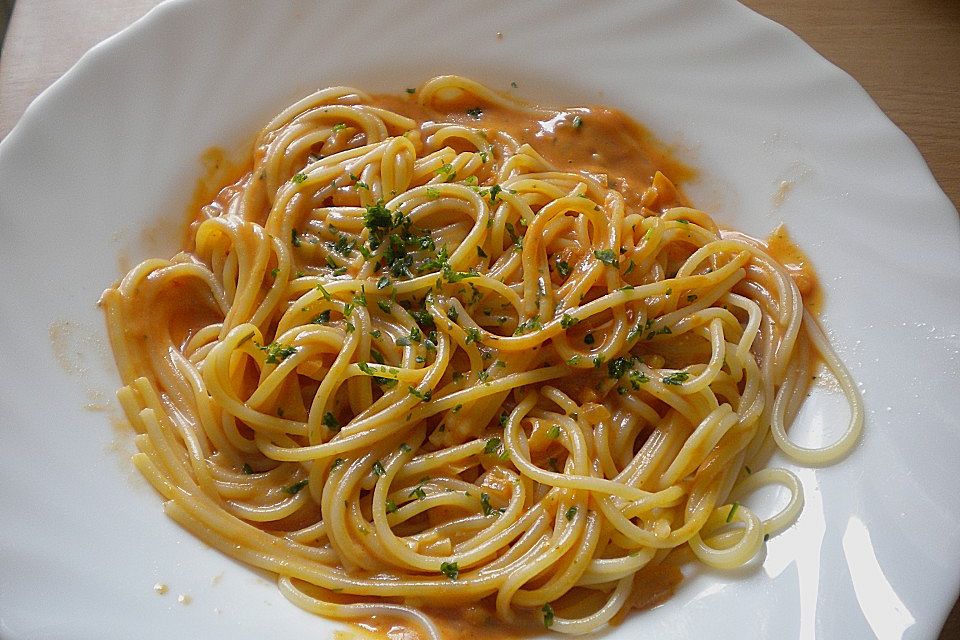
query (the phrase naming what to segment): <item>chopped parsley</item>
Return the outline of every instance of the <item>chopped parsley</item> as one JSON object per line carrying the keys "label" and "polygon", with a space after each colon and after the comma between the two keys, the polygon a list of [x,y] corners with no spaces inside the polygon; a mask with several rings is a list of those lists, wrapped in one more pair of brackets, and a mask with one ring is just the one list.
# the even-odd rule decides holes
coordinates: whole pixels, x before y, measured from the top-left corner
{"label": "chopped parsley", "polygon": [[447,176],[451,179],[455,178],[456,174],[453,167],[451,163],[445,163],[436,169],[435,172],[438,175],[442,175]]}
{"label": "chopped parsley", "polygon": [[435,323],[430,313],[424,310],[414,310],[409,312],[419,324],[429,330],[435,328]]}
{"label": "chopped parsley", "polygon": [[523,243],[522,245],[523,240],[522,236],[517,233],[515,229],[513,224],[508,222],[504,226],[513,243],[515,248],[519,251],[522,251]]}
{"label": "chopped parsley", "polygon": [[514,332],[513,336],[518,336],[530,331],[542,329],[542,325],[539,319],[539,315],[535,315],[535,316],[519,324]]}
{"label": "chopped parsley", "polygon": [[553,625],[554,621],[554,612],[552,607],[549,603],[545,603],[542,608],[541,611],[543,615],[543,622],[545,627],[549,628]]}
{"label": "chopped parsley", "polygon": [[291,230],[291,242],[294,247],[301,247],[301,240],[298,232],[295,228]]}
{"label": "chopped parsley", "polygon": [[576,506],[572,506],[566,511],[565,516],[568,521],[572,521],[578,512],[578,508]]}
{"label": "chopped parsley", "polygon": [[409,497],[414,497],[421,501],[426,498],[426,494],[423,488],[423,484],[427,481],[424,479],[409,493]]}
{"label": "chopped parsley", "polygon": [[315,324],[325,324],[329,322],[330,316],[330,310],[328,309],[319,314],[313,318],[312,323]]}
{"label": "chopped parsley", "polygon": [[603,250],[594,250],[594,256],[603,263],[609,266],[618,266],[618,258],[615,252],[611,249],[605,249]]}
{"label": "chopped parsley", "polygon": [[339,422],[332,412],[326,412],[323,416],[322,420],[322,424],[330,430],[336,432],[340,430],[341,426]]}
{"label": "chopped parsley", "polygon": [[678,386],[688,379],[690,375],[688,372],[683,371],[679,371],[674,373],[667,376],[662,379],[662,383],[669,385],[674,385]]}
{"label": "chopped parsley", "polygon": [[561,326],[563,329],[567,329],[577,324],[579,321],[578,319],[569,315],[565,313],[561,319]]}
{"label": "chopped parsley", "polygon": [[547,437],[551,439],[556,439],[560,437],[561,431],[560,427],[558,425],[554,425],[550,427],[547,433]]}
{"label": "chopped parsley", "polygon": [[583,121],[580,115],[575,115],[573,119],[572,124],[575,129],[580,129],[583,125]]}
{"label": "chopped parsley", "polygon": [[373,463],[372,468],[373,473],[377,476],[380,477],[384,476],[386,473],[385,469],[380,461],[378,460]]}
{"label": "chopped parsley", "polygon": [[458,562],[443,562],[440,566],[440,572],[444,575],[451,580],[457,580],[459,573]]}
{"label": "chopped parsley", "polygon": [[738,502],[734,502],[727,516],[725,522],[730,523],[734,517],[735,514],[740,506]]}
{"label": "chopped parsley", "polygon": [[298,184],[303,182],[308,178],[307,174],[301,173],[297,173],[291,178],[291,182]]}
{"label": "chopped parsley", "polygon": [[480,107],[472,107],[474,108],[467,109],[466,113],[470,116],[475,119],[480,119],[483,114],[483,109]]}
{"label": "chopped parsley", "polygon": [[568,262],[558,259],[556,262],[556,266],[558,274],[562,277],[567,277],[571,272],[571,268]]}
{"label": "chopped parsley", "polygon": [[367,207],[364,216],[364,225],[373,232],[379,232],[392,229],[394,226],[394,214],[381,203],[383,202],[379,202],[375,205]]}
{"label": "chopped parsley", "polygon": [[646,338],[648,340],[652,340],[655,336],[660,335],[669,335],[673,333],[669,327],[665,326],[663,328],[649,332]]}
{"label": "chopped parsley", "polygon": [[346,235],[341,235],[333,245],[333,249],[342,256],[349,257],[352,253],[357,244],[356,241],[351,241]]}
{"label": "chopped parsley", "polygon": [[607,363],[609,377],[615,379],[620,379],[632,367],[633,363],[632,358],[624,357],[617,357]]}
{"label": "chopped parsley", "polygon": [[505,508],[498,509],[494,507],[492,507],[489,501],[489,495],[486,493],[481,493],[480,500],[483,513],[486,516],[505,512]]}
{"label": "chopped parsley", "polygon": [[306,487],[309,481],[308,479],[303,479],[289,486],[283,488],[283,491],[291,495],[295,495],[305,487]]}
{"label": "chopped parsley", "polygon": [[253,474],[254,472],[252,468],[249,464],[250,463],[244,463],[242,466],[242,472],[247,475]]}
{"label": "chopped parsley", "polygon": [[642,371],[630,371],[629,376],[630,383],[634,390],[639,390],[641,384],[649,383],[649,379]]}
{"label": "chopped parsley", "polygon": [[265,346],[261,345],[257,345],[259,349],[267,353],[266,363],[271,364],[276,364],[297,352],[297,348],[293,346],[277,342],[274,342]]}
{"label": "chopped parsley", "polygon": [[432,391],[429,390],[425,392],[422,392],[412,386],[408,386],[408,393],[424,402],[429,402],[432,397]]}

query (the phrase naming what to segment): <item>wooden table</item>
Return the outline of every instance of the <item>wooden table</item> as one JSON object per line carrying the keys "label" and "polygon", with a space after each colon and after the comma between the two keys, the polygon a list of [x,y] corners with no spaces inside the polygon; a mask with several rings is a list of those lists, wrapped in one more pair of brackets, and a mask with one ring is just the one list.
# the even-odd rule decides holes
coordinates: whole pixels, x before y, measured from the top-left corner
{"label": "wooden table", "polygon": [[[825,57],[851,74],[868,92],[894,122],[909,135],[923,155],[941,187],[956,206],[960,207],[960,0],[745,0],[746,5],[793,30]],[[11,129],[32,99],[62,74],[90,47],[130,24],[158,3],[154,0],[17,0],[0,57],[0,139]],[[945,626],[939,640],[960,639],[960,601]]]}

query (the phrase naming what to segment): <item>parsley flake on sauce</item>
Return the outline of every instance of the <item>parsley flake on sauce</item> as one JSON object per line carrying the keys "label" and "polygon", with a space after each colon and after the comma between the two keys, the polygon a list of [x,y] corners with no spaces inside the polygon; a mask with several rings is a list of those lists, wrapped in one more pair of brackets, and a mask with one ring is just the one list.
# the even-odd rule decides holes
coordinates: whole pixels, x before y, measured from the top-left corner
{"label": "parsley flake on sauce", "polygon": [[277,342],[274,342],[268,345],[257,345],[259,349],[267,353],[266,364],[276,364],[281,362],[288,357],[296,353],[297,348],[293,346]]}
{"label": "parsley flake on sauce", "polygon": [[669,375],[665,377],[661,380],[663,384],[680,386],[680,385],[689,378],[690,374],[688,372],[680,371]]}
{"label": "parsley flake on sauce", "polygon": [[323,417],[322,420],[323,425],[327,427],[331,431],[335,432],[340,431],[341,425],[337,419],[332,412],[326,412]]}
{"label": "parsley flake on sauce", "polygon": [[440,568],[440,572],[445,576],[451,580],[457,580],[459,573],[458,562],[442,562]]}
{"label": "parsley flake on sauce", "polygon": [[554,622],[554,612],[552,606],[548,603],[543,605],[541,611],[543,615],[543,622],[545,627],[548,628],[552,626]]}
{"label": "parsley flake on sauce", "polygon": [[594,250],[594,256],[603,263],[609,266],[618,266],[618,257],[612,249],[606,249],[602,250]]}
{"label": "parsley flake on sauce", "polygon": [[303,479],[293,484],[283,488],[283,491],[291,495],[295,495],[305,487],[306,487],[308,483],[308,479]]}

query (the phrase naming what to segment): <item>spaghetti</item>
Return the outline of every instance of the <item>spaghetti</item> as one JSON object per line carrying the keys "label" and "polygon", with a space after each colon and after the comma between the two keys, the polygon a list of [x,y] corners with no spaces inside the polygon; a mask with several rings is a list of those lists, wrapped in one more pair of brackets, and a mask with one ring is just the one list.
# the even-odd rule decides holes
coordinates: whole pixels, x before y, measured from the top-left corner
{"label": "spaghetti", "polygon": [[[803,506],[800,483],[790,471],[761,468],[774,449],[807,464],[830,464],[854,446],[863,420],[857,389],[809,312],[789,270],[770,256],[765,244],[718,228],[708,215],[690,207],[663,173],[634,167],[643,134],[616,112],[600,109],[546,110],[516,103],[462,77],[432,79],[405,98],[373,97],[344,86],[319,91],[282,111],[258,134],[251,170],[219,194],[193,222],[187,247],[170,260],[150,259],[135,267],[101,298],[123,386],[117,396],[137,432],[135,464],[163,497],[168,515],[216,549],[277,575],[281,592],[297,605],[325,616],[356,621],[392,620],[432,639],[442,635],[427,606],[460,606],[481,626],[491,619],[572,634],[588,633],[669,596],[680,579],[678,549],[685,548],[713,568],[739,567],[755,557],[767,538],[792,523]],[[798,446],[787,436],[820,359],[835,376],[851,407],[850,425],[838,441],[819,450]],[[793,497],[781,512],[763,520],[740,501],[767,484],[785,485]]]}

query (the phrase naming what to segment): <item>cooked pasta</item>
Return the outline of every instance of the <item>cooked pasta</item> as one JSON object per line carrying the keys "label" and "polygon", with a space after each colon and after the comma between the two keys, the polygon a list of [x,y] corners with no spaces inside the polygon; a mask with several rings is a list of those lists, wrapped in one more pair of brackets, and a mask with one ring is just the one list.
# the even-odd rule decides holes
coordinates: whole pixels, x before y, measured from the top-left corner
{"label": "cooked pasta", "polygon": [[[295,604],[324,616],[376,626],[385,620],[430,639],[446,635],[436,609],[456,606],[472,624],[536,625],[567,634],[586,634],[669,597],[680,581],[685,549],[711,568],[736,568],[756,558],[766,538],[791,525],[803,507],[801,484],[789,470],[763,467],[775,449],[804,464],[830,464],[856,443],[863,416],[857,389],[808,310],[794,274],[761,242],[720,228],[706,213],[692,208],[663,172],[669,165],[621,113],[597,107],[557,111],[521,104],[462,77],[443,75],[400,97],[372,96],[345,86],[322,90],[295,103],[271,120],[256,138],[250,170],[196,214],[183,252],[137,265],[101,299],[123,385],[117,397],[137,432],[135,465],[163,497],[167,514],[206,543],[241,561],[277,574],[280,591]],[[797,444],[788,435],[820,363],[834,375],[851,408],[848,427],[834,443],[814,450]],[[787,488],[793,498],[780,512],[762,519],[744,504],[754,490],[773,483]]]}

